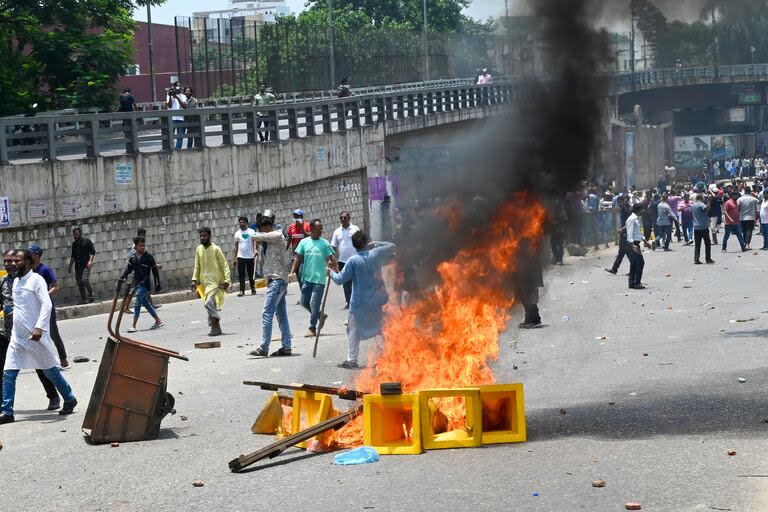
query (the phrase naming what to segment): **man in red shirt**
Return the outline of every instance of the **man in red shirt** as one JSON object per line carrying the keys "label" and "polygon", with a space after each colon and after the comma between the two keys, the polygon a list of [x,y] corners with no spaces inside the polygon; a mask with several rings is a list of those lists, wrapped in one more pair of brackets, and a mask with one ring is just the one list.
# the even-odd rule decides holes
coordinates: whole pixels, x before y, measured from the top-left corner
{"label": "man in red shirt", "polygon": [[[291,262],[293,262],[296,256],[295,250],[299,243],[305,238],[309,236],[310,228],[310,223],[303,220],[304,215],[304,211],[300,209],[293,210],[293,221],[287,228],[287,233],[291,249]],[[301,288],[301,267],[298,268],[297,274],[299,281],[299,285]]]}
{"label": "man in red shirt", "polygon": [[741,247],[742,252],[746,251],[746,247],[741,228],[739,210],[738,200],[740,196],[739,192],[734,191],[730,194],[730,198],[723,206],[723,211],[725,219],[725,231],[722,243],[722,252],[727,252],[727,242],[731,234],[735,234]]}

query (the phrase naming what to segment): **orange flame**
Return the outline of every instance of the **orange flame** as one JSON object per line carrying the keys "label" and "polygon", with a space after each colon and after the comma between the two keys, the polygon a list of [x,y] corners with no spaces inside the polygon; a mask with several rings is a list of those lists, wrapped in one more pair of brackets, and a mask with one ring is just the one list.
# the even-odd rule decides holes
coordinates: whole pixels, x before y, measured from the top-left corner
{"label": "orange flame", "polygon": [[[377,393],[381,382],[400,382],[404,392],[413,392],[421,389],[452,388],[494,383],[494,374],[489,364],[499,356],[498,337],[505,328],[515,301],[509,281],[522,240],[530,241],[529,247],[536,251],[542,236],[546,214],[543,205],[526,193],[521,193],[499,209],[494,218],[504,219],[507,224],[489,226],[487,236],[478,244],[461,250],[452,260],[441,263],[438,267],[441,284],[407,304],[390,303],[386,307],[383,335],[384,343],[369,354],[368,366],[357,375],[353,386],[358,390]],[[442,399],[438,407],[448,417],[449,429],[462,428],[464,424],[463,400]],[[336,433],[336,440],[342,447],[362,443],[362,422],[359,418]]]}

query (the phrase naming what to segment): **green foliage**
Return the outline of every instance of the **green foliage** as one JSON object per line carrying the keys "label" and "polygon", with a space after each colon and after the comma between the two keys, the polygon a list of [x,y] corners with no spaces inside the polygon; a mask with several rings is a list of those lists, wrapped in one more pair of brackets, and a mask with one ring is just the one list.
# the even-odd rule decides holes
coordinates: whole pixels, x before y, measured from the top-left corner
{"label": "green foliage", "polygon": [[[0,0],[0,97],[5,98],[0,104],[0,115],[9,115],[29,112],[33,103],[37,103],[40,109],[71,107],[105,109],[112,105],[117,97],[112,85],[132,59],[132,45],[135,26],[131,16],[136,7],[146,5],[147,0]],[[153,5],[161,4],[166,0],[150,0]]]}

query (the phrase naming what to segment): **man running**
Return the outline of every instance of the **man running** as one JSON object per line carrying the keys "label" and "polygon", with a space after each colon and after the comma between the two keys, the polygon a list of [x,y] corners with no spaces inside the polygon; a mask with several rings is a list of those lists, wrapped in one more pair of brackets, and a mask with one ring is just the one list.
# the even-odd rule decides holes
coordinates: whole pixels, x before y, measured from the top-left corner
{"label": "man running", "polygon": [[134,315],[132,325],[127,332],[136,332],[137,328],[137,324],[142,306],[146,309],[156,322],[149,329],[156,330],[164,325],[152,305],[148,300],[150,284],[150,274],[154,274],[155,280],[155,290],[159,292],[161,287],[157,265],[153,256],[146,250],[145,239],[137,236],[134,240],[135,253],[129,259],[127,266],[120,279],[120,284],[126,279],[129,274],[133,273],[133,285],[135,289],[135,298]]}

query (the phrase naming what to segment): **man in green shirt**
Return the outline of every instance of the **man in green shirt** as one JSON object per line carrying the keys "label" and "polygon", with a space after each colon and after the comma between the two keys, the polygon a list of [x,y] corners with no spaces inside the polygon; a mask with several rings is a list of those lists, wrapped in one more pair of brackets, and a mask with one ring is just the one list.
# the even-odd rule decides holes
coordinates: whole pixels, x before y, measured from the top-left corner
{"label": "man in green shirt", "polygon": [[304,337],[315,337],[318,329],[322,330],[327,315],[320,316],[320,310],[322,298],[326,284],[326,267],[330,265],[338,273],[338,266],[335,256],[335,252],[327,240],[322,238],[323,226],[319,219],[315,219],[310,222],[310,237],[302,240],[296,248],[296,256],[290,273],[295,276],[298,268],[303,264],[301,280],[302,284],[301,291],[301,305],[310,312],[310,326]]}
{"label": "man in green shirt", "polygon": [[[259,93],[253,96],[256,106],[269,105],[274,104],[276,100],[276,97],[273,93],[267,92],[267,84],[263,81],[259,87]],[[263,111],[258,111],[257,114],[259,118],[258,128],[265,128],[265,131],[259,131],[258,133],[260,141],[269,141],[270,135],[269,127],[270,125],[269,117],[270,113]]]}

